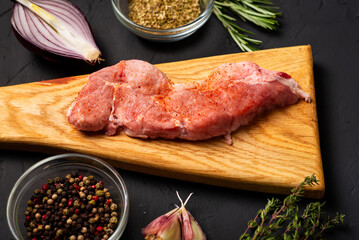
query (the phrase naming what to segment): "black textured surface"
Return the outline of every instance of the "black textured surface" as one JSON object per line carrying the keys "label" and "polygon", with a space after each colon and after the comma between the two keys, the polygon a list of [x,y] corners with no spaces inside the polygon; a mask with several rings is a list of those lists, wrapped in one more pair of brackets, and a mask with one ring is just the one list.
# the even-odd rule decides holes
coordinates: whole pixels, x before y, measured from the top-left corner
{"label": "black textured surface", "polygon": [[[258,29],[249,24],[244,24],[256,33],[255,37],[263,40],[262,49],[308,44],[312,45],[321,146],[326,184],[326,192],[323,201],[326,201],[326,211],[332,216],[338,211],[346,215],[345,224],[327,233],[327,239],[359,239],[359,110],[357,106],[359,99],[358,89],[359,71],[359,0],[315,0],[309,1],[301,0],[289,1],[274,1],[283,13],[278,31],[272,33]],[[120,60],[136,58],[148,61],[152,64],[239,52],[238,48],[215,17],[211,17],[207,24],[192,36],[182,41],[173,43],[154,43],[138,38],[123,27],[113,14],[110,1],[100,0],[93,1],[77,0],[72,1],[80,7],[87,17],[95,34],[95,40],[102,51],[106,61],[94,67],[82,63],[72,64],[49,62],[28,52],[15,38],[10,26],[10,19],[12,2],[3,0],[0,4],[0,86],[4,86],[89,73],[102,67],[114,64]],[[119,170],[127,185],[130,196],[130,217],[123,239],[141,239],[140,229],[154,218],[170,210],[172,203],[178,203],[175,193],[177,189],[183,197],[192,192],[196,192],[187,206],[201,225],[209,240],[221,239],[228,240],[237,239],[246,228],[246,224],[266,202],[267,198],[277,197],[275,195],[228,189],[196,184]],[[5,208],[9,192],[20,175],[30,166],[48,155],[40,153],[22,152],[20,146],[18,151],[0,150],[0,239],[12,239],[6,220]],[[309,200],[305,200],[299,205],[303,207]]]}

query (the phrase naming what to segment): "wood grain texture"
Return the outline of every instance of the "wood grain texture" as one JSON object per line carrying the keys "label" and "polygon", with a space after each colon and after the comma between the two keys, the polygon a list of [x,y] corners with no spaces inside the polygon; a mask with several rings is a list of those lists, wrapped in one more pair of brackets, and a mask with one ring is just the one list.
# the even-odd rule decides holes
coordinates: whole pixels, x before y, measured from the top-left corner
{"label": "wood grain texture", "polygon": [[289,190],[303,180],[305,176],[315,173],[321,181],[319,185],[308,189],[306,196],[320,199],[324,193],[324,180],[319,142],[311,49],[309,45],[244,53],[234,54],[155,65],[175,82],[193,81],[205,78],[214,68],[223,63],[245,61],[252,61],[267,69],[286,72],[292,76],[306,92],[311,95],[313,102],[309,104],[302,101],[292,106],[274,110],[256,118],[250,125],[241,128],[233,133],[234,145],[228,146],[222,137],[214,138],[209,140],[193,142],[181,140],[145,140],[128,137],[123,133],[110,137],[100,133],[86,133],[78,131],[67,122],[66,111],[80,90],[87,82],[86,75],[5,87],[0,87],[0,148],[17,149],[55,153],[62,152],[80,152],[97,156],[106,160],[116,167],[173,178],[235,188],[265,192],[287,194]]}

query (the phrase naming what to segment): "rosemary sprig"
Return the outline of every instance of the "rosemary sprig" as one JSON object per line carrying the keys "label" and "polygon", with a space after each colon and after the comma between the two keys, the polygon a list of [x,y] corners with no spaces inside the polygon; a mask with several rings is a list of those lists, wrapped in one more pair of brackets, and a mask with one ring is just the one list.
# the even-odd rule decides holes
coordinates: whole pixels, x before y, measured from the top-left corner
{"label": "rosemary sprig", "polygon": [[[303,182],[299,184],[296,188],[292,189],[291,194],[284,199],[283,202],[278,199],[272,199],[268,201],[264,208],[259,210],[255,218],[249,221],[247,228],[240,238],[240,240],[271,239],[282,239],[286,240],[299,239],[319,239],[325,230],[334,227],[335,225],[343,222],[345,215],[337,213],[336,217],[328,219],[325,223],[321,223],[323,214],[322,209],[325,203],[313,202],[308,204],[301,215],[299,213],[299,208],[297,204],[304,193],[304,187],[318,184],[319,181],[314,174],[305,178]],[[252,236],[250,235],[250,231],[252,232]]]}
{"label": "rosemary sprig", "polygon": [[237,19],[225,13],[231,11],[243,21],[249,21],[260,27],[270,30],[275,30],[277,24],[278,26],[277,16],[281,15],[281,13],[277,12],[277,8],[273,6],[272,2],[268,0],[216,0],[214,3],[214,7],[213,12],[221,22],[227,30],[233,39],[241,49],[243,51],[253,51],[258,49],[253,45],[259,45],[262,41],[251,38],[248,35],[253,33],[244,29],[240,27],[236,24]]}

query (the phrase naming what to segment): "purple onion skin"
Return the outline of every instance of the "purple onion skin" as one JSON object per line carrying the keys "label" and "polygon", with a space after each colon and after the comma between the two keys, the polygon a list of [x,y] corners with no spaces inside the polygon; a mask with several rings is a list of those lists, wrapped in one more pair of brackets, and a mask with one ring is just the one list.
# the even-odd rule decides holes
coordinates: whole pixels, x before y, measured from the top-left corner
{"label": "purple onion skin", "polygon": [[18,41],[27,49],[31,52],[42,57],[43,58],[50,61],[57,62],[62,62],[66,59],[60,59],[62,58],[66,58],[49,52],[44,50],[37,47],[31,43],[27,41],[12,27],[13,32]]}
{"label": "purple onion skin", "polygon": [[[95,62],[91,62],[83,60],[85,59],[70,58],[55,54],[40,48],[34,45],[30,42],[29,42],[20,35],[12,25],[13,24],[10,24],[13,32],[16,38],[26,49],[35,54],[41,57],[46,60],[53,62],[61,63],[65,63],[84,62],[84,61],[90,65],[94,65],[97,63]],[[89,26],[91,34],[93,35],[93,30],[86,17],[85,18],[85,19]],[[76,5],[75,7],[82,13],[82,12]],[[20,4],[15,2],[14,7],[15,5],[16,4]]]}
{"label": "purple onion skin", "polygon": [[95,62],[91,63],[92,62],[85,61],[82,59],[70,58],[58,55],[39,48],[31,43],[27,41],[12,27],[15,36],[21,44],[22,45],[28,50],[33,53],[39,56],[48,61],[59,63],[82,63],[86,62],[90,65],[95,65]]}

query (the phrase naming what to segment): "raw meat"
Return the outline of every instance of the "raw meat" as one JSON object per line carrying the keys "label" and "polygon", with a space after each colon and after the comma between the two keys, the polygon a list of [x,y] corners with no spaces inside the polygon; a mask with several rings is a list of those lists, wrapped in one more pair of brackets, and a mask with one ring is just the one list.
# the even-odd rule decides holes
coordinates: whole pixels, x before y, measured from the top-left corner
{"label": "raw meat", "polygon": [[174,84],[165,74],[149,63],[138,60],[129,60],[120,62],[113,66],[105,68],[90,75],[88,83],[80,92],[78,96],[68,110],[68,120],[76,129],[84,131],[94,131],[105,130],[107,135],[115,135],[119,127],[123,128],[124,133],[131,137],[150,138],[201,140],[223,135],[226,137],[228,145],[232,143],[230,134],[241,126],[247,124],[257,115],[272,108],[295,104],[299,98],[303,98],[310,103],[310,96],[300,89],[295,81],[287,73],[266,70],[251,62],[244,62],[225,64],[220,66],[205,80],[187,83]]}

